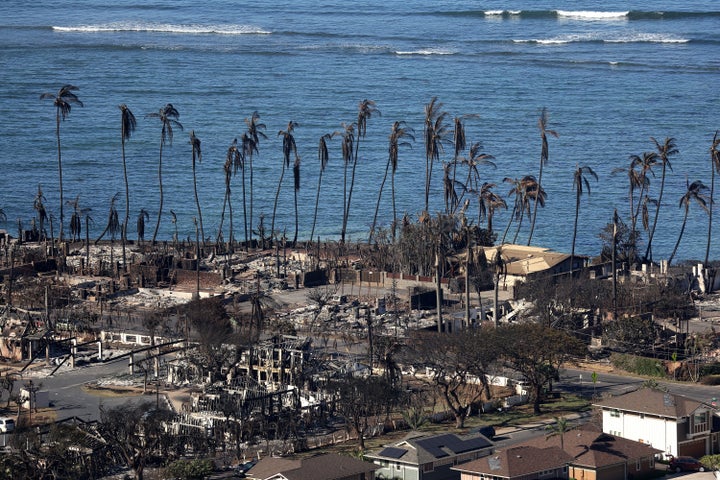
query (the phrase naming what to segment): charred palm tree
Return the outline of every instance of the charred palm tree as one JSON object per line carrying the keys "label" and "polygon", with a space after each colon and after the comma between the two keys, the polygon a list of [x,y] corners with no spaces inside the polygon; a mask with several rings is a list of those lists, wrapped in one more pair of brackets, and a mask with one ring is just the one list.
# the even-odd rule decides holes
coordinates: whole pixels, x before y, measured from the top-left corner
{"label": "charred palm tree", "polygon": [[493,321],[496,328],[499,326],[499,289],[500,281],[507,276],[507,267],[505,259],[503,257],[502,246],[498,246],[496,250],[491,262],[491,267],[494,274],[494,287],[493,310]]}
{"label": "charred palm tree", "polygon": [[68,84],[61,87],[57,93],[45,93],[41,94],[40,99],[49,99],[53,101],[53,104],[56,108],[56,134],[58,162],[60,213],[60,220],[59,241],[63,242],[64,218],[64,208],[62,159],[60,135],[60,126],[61,120],[65,120],[70,113],[73,104],[84,106],[75,93],[80,87]]}
{"label": "charred palm tree", "polygon": [[447,112],[442,111],[443,104],[438,101],[437,97],[433,97],[425,107],[424,135],[426,164],[425,193],[425,211],[429,211],[429,199],[433,166],[435,161],[439,160],[440,153],[443,149],[443,144],[448,133],[447,128],[444,123],[447,116]]}
{"label": "charred palm tree", "polygon": [[667,137],[662,144],[653,137],[651,138],[657,148],[657,154],[662,165],[661,181],[660,190],[658,195],[654,218],[649,234],[645,257],[647,260],[652,261],[652,244],[662,202],[667,168],[672,171],[672,166],[669,159],[671,156],[676,155],[679,151],[676,146],[674,138]]}
{"label": "charred palm tree", "polygon": [[163,150],[165,145],[172,145],[173,133],[173,128],[183,129],[182,124],[178,121],[179,113],[172,104],[168,103],[157,112],[148,114],[147,117],[152,118],[157,118],[161,124],[161,132],[159,154],[158,172],[159,188],[159,207],[157,221],[152,240],[152,244],[155,245],[160,225],[162,214],[164,198],[163,193],[162,168]]}
{"label": "charred palm tree", "polygon": [[[176,213],[172,210],[170,210],[171,218],[171,222],[173,225],[174,230],[172,240],[173,248],[177,251],[179,247],[179,239],[177,221],[177,217]],[[197,230],[197,219],[193,216],[193,220],[195,224]]]}
{"label": "charred palm tree", "polygon": [[353,157],[353,163],[350,187],[348,191],[347,202],[345,210],[345,216],[343,220],[343,226],[341,232],[341,242],[344,243],[347,230],[347,226],[355,180],[356,168],[359,158],[359,150],[360,140],[366,137],[367,121],[375,114],[380,115],[380,111],[376,107],[375,101],[365,99],[358,104],[358,114],[356,123],[357,131],[357,136],[355,140],[355,149]]}
{"label": "charred palm tree", "polygon": [[594,178],[596,182],[599,178],[590,166],[583,166],[581,167],[576,165],[576,169],[574,173],[573,184],[576,196],[575,215],[570,261],[571,275],[574,268],[574,261],[575,247],[580,206],[580,201],[585,189],[589,197],[591,190],[588,177]]}
{"label": "charred palm tree", "polygon": [[[256,154],[259,154],[260,139],[266,139],[267,137],[264,132],[266,125],[260,122],[260,115],[256,110],[250,117],[245,119],[247,129],[246,133],[242,138],[243,156],[246,161],[245,163],[248,167],[250,179],[249,192],[250,201],[249,210],[249,215],[246,215],[246,222],[250,224],[249,235],[249,241],[252,245],[253,228],[252,230],[253,212],[254,181],[253,166],[253,159]],[[245,169],[243,169],[243,186],[244,184],[244,175]],[[249,247],[247,239],[245,248]],[[246,224],[246,238],[248,229]],[[243,195],[245,204],[245,195]]]}
{"label": "charred palm tree", "polygon": [[318,179],[318,184],[316,196],[316,203],[313,217],[313,221],[310,236],[310,241],[314,241],[314,235],[320,198],[320,194],[323,172],[329,160],[329,152],[327,142],[334,136],[334,132],[330,134],[325,134],[320,137],[318,147],[318,158],[320,165],[320,169]]}
{"label": "charred palm tree", "polygon": [[478,193],[478,225],[484,220],[487,220],[487,229],[492,237],[494,233],[493,228],[493,220],[496,209],[502,208],[507,209],[507,204],[505,200],[494,192],[492,190],[496,185],[493,183],[484,182],[481,186]]}
{"label": "charred palm tree", "polygon": [[718,137],[718,131],[716,131],[714,135],[710,150],[711,168],[711,180],[709,204],[709,217],[707,241],[706,252],[704,262],[705,267],[708,267],[709,253],[712,235],[712,225],[714,201],[714,195],[715,173],[720,171],[720,140]]}
{"label": "charred palm tree", "polygon": [[[547,135],[549,134],[557,138],[559,136],[556,131],[547,129],[548,116],[547,109],[543,108],[538,122],[538,126],[540,130],[542,144],[539,170],[539,174],[537,179],[538,191],[542,191],[542,182],[543,166],[548,162],[549,156],[549,149]],[[533,203],[533,208],[532,219],[527,244],[530,245],[534,231],[536,221],[537,209],[540,200],[540,196],[536,196]]]}
{"label": "charred palm tree", "polygon": [[66,202],[69,207],[70,205],[73,209],[73,213],[71,216],[70,226],[71,240],[73,242],[80,239],[82,228],[82,210],[79,203],[79,194],[74,200]]}
{"label": "charred palm tree", "polygon": [[298,193],[300,189],[300,157],[296,155],[295,160],[293,167],[294,189],[294,199],[295,221],[295,228],[293,240],[292,244],[294,248],[297,243],[299,224],[298,197]]}
{"label": "charred palm tree", "polygon": [[42,189],[40,184],[38,184],[38,189],[33,204],[33,209],[37,212],[39,227],[39,239],[46,239],[46,237],[44,225],[48,218],[48,215],[44,205],[45,199]]}
{"label": "charred palm tree", "polygon": [[116,193],[111,199],[106,227],[94,243],[97,245],[107,232],[110,234],[110,262],[112,275],[114,276],[116,271],[114,257],[114,242],[118,233],[122,234],[122,228],[119,219],[119,215],[115,205],[120,194]]}
{"label": "charred palm tree", "polygon": [[689,212],[690,205],[693,201],[699,205],[705,212],[709,212],[709,204],[708,189],[702,182],[697,180],[688,184],[686,179],[687,188],[686,193],[680,198],[679,206],[684,209],[684,214],[683,221],[677,242],[668,260],[668,266],[672,263],[684,233]]}
{"label": "charred palm tree", "polygon": [[198,214],[199,230],[202,243],[204,246],[205,239],[203,223],[197,188],[196,165],[196,160],[201,163],[202,159],[201,143],[200,139],[195,136],[194,130],[192,130],[190,134],[190,143],[192,150],[192,165],[193,179],[194,193]]}
{"label": "charred palm tree", "polygon": [[123,265],[127,268],[126,255],[127,227],[129,222],[129,213],[130,209],[129,196],[129,184],[127,172],[125,145],[135,130],[137,123],[134,115],[125,103],[118,105],[121,112],[121,148],[126,200],[125,207],[125,214],[124,221],[122,225]]}
{"label": "charred palm tree", "polygon": [[347,193],[348,187],[347,182],[348,170],[348,166],[354,162],[355,127],[354,123],[347,124],[343,123],[341,124],[342,130],[334,133],[341,135],[341,152],[343,160],[343,213],[341,227],[341,232],[344,226],[347,213]]}
{"label": "charred palm tree", "polygon": [[283,147],[282,145],[283,158],[281,168],[281,172],[276,192],[271,223],[271,236],[275,234],[275,223],[277,206],[286,168],[290,168],[290,160],[292,154],[294,156],[297,162],[298,157],[295,139],[293,134],[294,130],[298,125],[296,121],[289,121],[286,130],[281,130],[278,132],[278,136],[282,136]]}
{"label": "charred palm tree", "polygon": [[231,182],[232,176],[236,173],[238,168],[243,168],[243,160],[242,153],[238,145],[237,139],[234,139],[227,151],[226,158],[223,168],[224,172],[225,186],[225,197],[221,217],[220,225],[216,242],[218,244],[222,231],[222,226],[224,222],[225,206],[229,209],[230,231],[228,237],[228,250],[231,252],[234,244],[234,236],[233,213],[231,197]]}
{"label": "charred palm tree", "polygon": [[392,126],[389,138],[388,158],[384,175],[379,190],[377,203],[369,238],[367,243],[371,243],[374,234],[383,191],[390,169],[392,169],[391,183],[393,216],[392,229],[393,242],[395,238],[396,213],[395,200],[394,178],[397,168],[398,154],[400,146],[406,146],[411,147],[411,143],[406,141],[400,141],[406,137],[414,141],[413,130],[405,126],[405,122],[401,121],[395,121]]}
{"label": "charred palm tree", "polygon": [[141,209],[138,215],[136,224],[138,243],[141,244],[145,239],[145,227],[146,223],[150,218],[149,213],[145,209]]}

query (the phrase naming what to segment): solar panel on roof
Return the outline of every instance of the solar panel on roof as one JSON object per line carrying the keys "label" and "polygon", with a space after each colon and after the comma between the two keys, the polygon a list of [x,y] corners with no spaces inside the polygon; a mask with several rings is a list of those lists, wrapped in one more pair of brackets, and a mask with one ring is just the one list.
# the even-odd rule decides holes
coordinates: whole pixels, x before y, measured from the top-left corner
{"label": "solar panel on roof", "polygon": [[398,459],[402,457],[406,452],[406,450],[398,448],[392,447],[388,447],[379,452],[379,456],[390,458],[394,458]]}
{"label": "solar panel on roof", "polygon": [[469,451],[484,448],[493,445],[483,437],[477,437],[466,440],[459,440],[451,445],[447,445],[453,452],[457,454]]}

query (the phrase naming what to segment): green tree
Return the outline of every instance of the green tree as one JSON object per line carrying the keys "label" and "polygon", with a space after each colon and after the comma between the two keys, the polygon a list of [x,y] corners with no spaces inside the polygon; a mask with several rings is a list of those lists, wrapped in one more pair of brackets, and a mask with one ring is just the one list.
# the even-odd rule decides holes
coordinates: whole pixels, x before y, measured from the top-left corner
{"label": "green tree", "polygon": [[548,432],[546,435],[546,439],[548,439],[556,436],[559,437],[560,444],[560,448],[564,451],[564,437],[565,433],[569,431],[571,427],[566,417],[558,417],[556,416],[553,423],[547,425],[546,429]]}
{"label": "green tree", "polygon": [[521,374],[528,385],[535,415],[541,414],[541,403],[544,397],[544,389],[557,375],[562,364],[572,356],[583,356],[586,350],[583,344],[573,337],[560,330],[534,323],[522,323],[503,326],[498,329],[502,351],[502,359],[505,366]]}
{"label": "green tree", "polygon": [[668,266],[672,263],[684,233],[689,212],[690,205],[693,201],[699,205],[706,213],[709,211],[708,203],[709,199],[707,195],[708,189],[701,181],[697,180],[691,183],[687,183],[687,188],[686,193],[680,198],[679,206],[684,209],[684,215],[682,224],[678,239],[668,260]]}
{"label": "green tree", "polygon": [[179,113],[172,104],[168,103],[157,112],[148,114],[147,117],[151,118],[155,118],[159,120],[161,124],[161,130],[158,169],[159,191],[159,207],[157,221],[152,240],[152,244],[155,245],[160,225],[163,207],[164,198],[163,193],[162,168],[163,150],[166,144],[171,146],[173,137],[173,128],[183,129],[182,124],[178,121]]}
{"label": "green tree", "polygon": [[645,256],[647,260],[652,261],[652,244],[662,202],[666,177],[666,172],[668,168],[672,171],[672,166],[670,162],[670,157],[676,155],[679,151],[676,146],[674,138],[667,137],[662,144],[652,136],[651,139],[655,145],[657,150],[657,154],[662,165],[661,182],[653,223],[649,233]]}
{"label": "green tree", "polygon": [[201,140],[195,136],[194,130],[192,130],[190,134],[190,143],[192,150],[192,168],[193,178],[194,194],[198,213],[198,217],[200,233],[200,237],[202,240],[203,245],[205,241],[203,222],[197,188],[196,163],[202,161]]}
{"label": "green tree", "polygon": [[57,93],[45,93],[41,94],[40,99],[51,99],[56,109],[56,132],[57,148],[58,166],[60,205],[60,220],[59,241],[63,242],[64,218],[64,213],[63,180],[62,159],[60,135],[60,128],[61,120],[65,120],[70,113],[73,104],[84,106],[75,93],[80,87],[68,84],[61,87]]}
{"label": "green tree", "polygon": [[580,206],[580,200],[584,190],[587,190],[588,195],[590,195],[590,184],[587,176],[594,178],[597,182],[599,176],[588,166],[583,166],[581,167],[576,165],[576,169],[574,175],[573,185],[576,193],[576,199],[574,224],[571,253],[571,275],[574,268],[575,252],[575,246],[576,240]]}
{"label": "green tree", "polygon": [[[543,166],[548,162],[549,156],[549,149],[547,135],[547,133],[557,138],[559,136],[556,131],[547,129],[548,115],[547,110],[544,106],[538,121],[538,126],[540,131],[542,144],[540,161],[539,174],[537,180],[538,191],[542,191],[542,182]],[[530,245],[532,238],[535,226],[538,205],[541,200],[540,196],[534,196],[532,220],[528,237],[527,245]]]}

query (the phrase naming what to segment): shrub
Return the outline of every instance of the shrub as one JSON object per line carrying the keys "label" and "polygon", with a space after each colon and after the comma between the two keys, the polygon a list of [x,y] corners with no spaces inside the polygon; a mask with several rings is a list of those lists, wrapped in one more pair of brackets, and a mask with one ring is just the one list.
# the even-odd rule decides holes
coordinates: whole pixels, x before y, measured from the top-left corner
{"label": "shrub", "polygon": [[664,377],[665,373],[663,365],[659,360],[651,358],[638,356],[627,354],[613,353],[609,359],[614,367],[628,372],[651,377]]}
{"label": "shrub", "polygon": [[170,464],[167,468],[167,472],[171,477],[186,480],[190,480],[201,479],[211,474],[214,468],[213,460],[205,459],[195,459],[193,460],[178,460]]}
{"label": "shrub", "polygon": [[720,469],[720,455],[707,455],[700,458],[700,461],[706,470],[716,470]]}

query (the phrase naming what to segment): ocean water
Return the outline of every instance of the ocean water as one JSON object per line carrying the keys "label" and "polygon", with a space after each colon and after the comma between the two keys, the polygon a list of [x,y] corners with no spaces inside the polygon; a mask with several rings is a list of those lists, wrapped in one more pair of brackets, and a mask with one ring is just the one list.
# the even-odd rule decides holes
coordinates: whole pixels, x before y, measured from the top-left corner
{"label": "ocean water", "polygon": [[[356,119],[358,101],[372,99],[381,113],[368,120],[366,138],[362,140],[349,220],[349,239],[366,240],[387,159],[387,141],[393,121],[404,121],[415,130],[416,142],[400,151],[396,183],[398,212],[416,216],[424,206],[425,162],[422,134],[424,105],[435,95],[448,113],[448,130],[455,116],[465,116],[467,143],[481,142],[498,167],[481,167],[481,181],[497,182],[496,191],[505,197],[510,189],[502,178],[537,174],[541,148],[537,120],[543,106],[549,113],[548,127],[560,135],[549,139],[549,161],[542,176],[548,204],[539,211],[533,244],[570,251],[575,203],[572,180],[576,165],[591,166],[600,178],[582,200],[576,252],[595,256],[600,250],[599,230],[612,219],[613,208],[628,217],[627,178],[611,172],[629,164],[629,156],[655,149],[650,138],[675,137],[680,153],[672,158],[654,244],[654,259],[667,258],[677,238],[684,214],[678,203],[688,181],[710,182],[710,143],[720,124],[720,7],[713,1],[606,2],[490,1],[339,2],[119,1],[109,4],[95,0],[65,2],[5,0],[0,25],[0,206],[9,218],[5,228],[14,232],[17,218],[29,227],[37,185],[41,183],[50,213],[59,218],[54,107],[39,94],[57,91],[62,84],[75,84],[84,107],[75,106],[61,128],[65,200],[78,197],[82,208],[92,208],[94,236],[104,228],[111,196],[121,192],[117,206],[122,220],[125,206],[120,150],[119,103],[127,103],[139,121],[137,130],[127,145],[131,198],[130,238],[135,238],[135,220],[141,207],[151,213],[145,236],[151,237],[159,202],[157,173],[160,127],[156,119],[145,117],[169,102],[177,108],[185,131],[176,130],[172,146],[165,149],[163,164],[165,203],[160,237],[170,238],[174,229],[169,210],[176,212],[179,237],[194,236],[190,130],[202,141],[203,160],[198,166],[198,185],[206,236],[216,236],[224,195],[223,165],[228,145],[245,131],[244,119],[257,111],[268,128],[254,160],[254,226],[262,212],[269,226],[282,160],[280,131],[292,120],[299,124],[294,135],[301,160],[300,239],[310,234],[319,168],[317,147],[320,136]],[[316,237],[338,239],[342,221],[343,165],[338,138],[330,142],[330,161],[324,173]],[[708,216],[693,204],[677,259],[704,258]],[[292,171],[287,171],[275,224],[292,238],[294,223]],[[240,175],[232,181],[236,238],[243,239]],[[431,211],[443,210],[441,166],[436,165],[432,180]],[[378,223],[391,224],[390,185],[386,185]],[[660,183],[659,168],[651,179],[650,196],[657,198]],[[501,211],[494,218],[501,235],[510,213]],[[440,160],[452,161],[452,147],[448,145]],[[517,241],[526,242],[528,220]],[[716,239],[710,256],[720,257]],[[66,206],[66,230],[71,210]]]}

